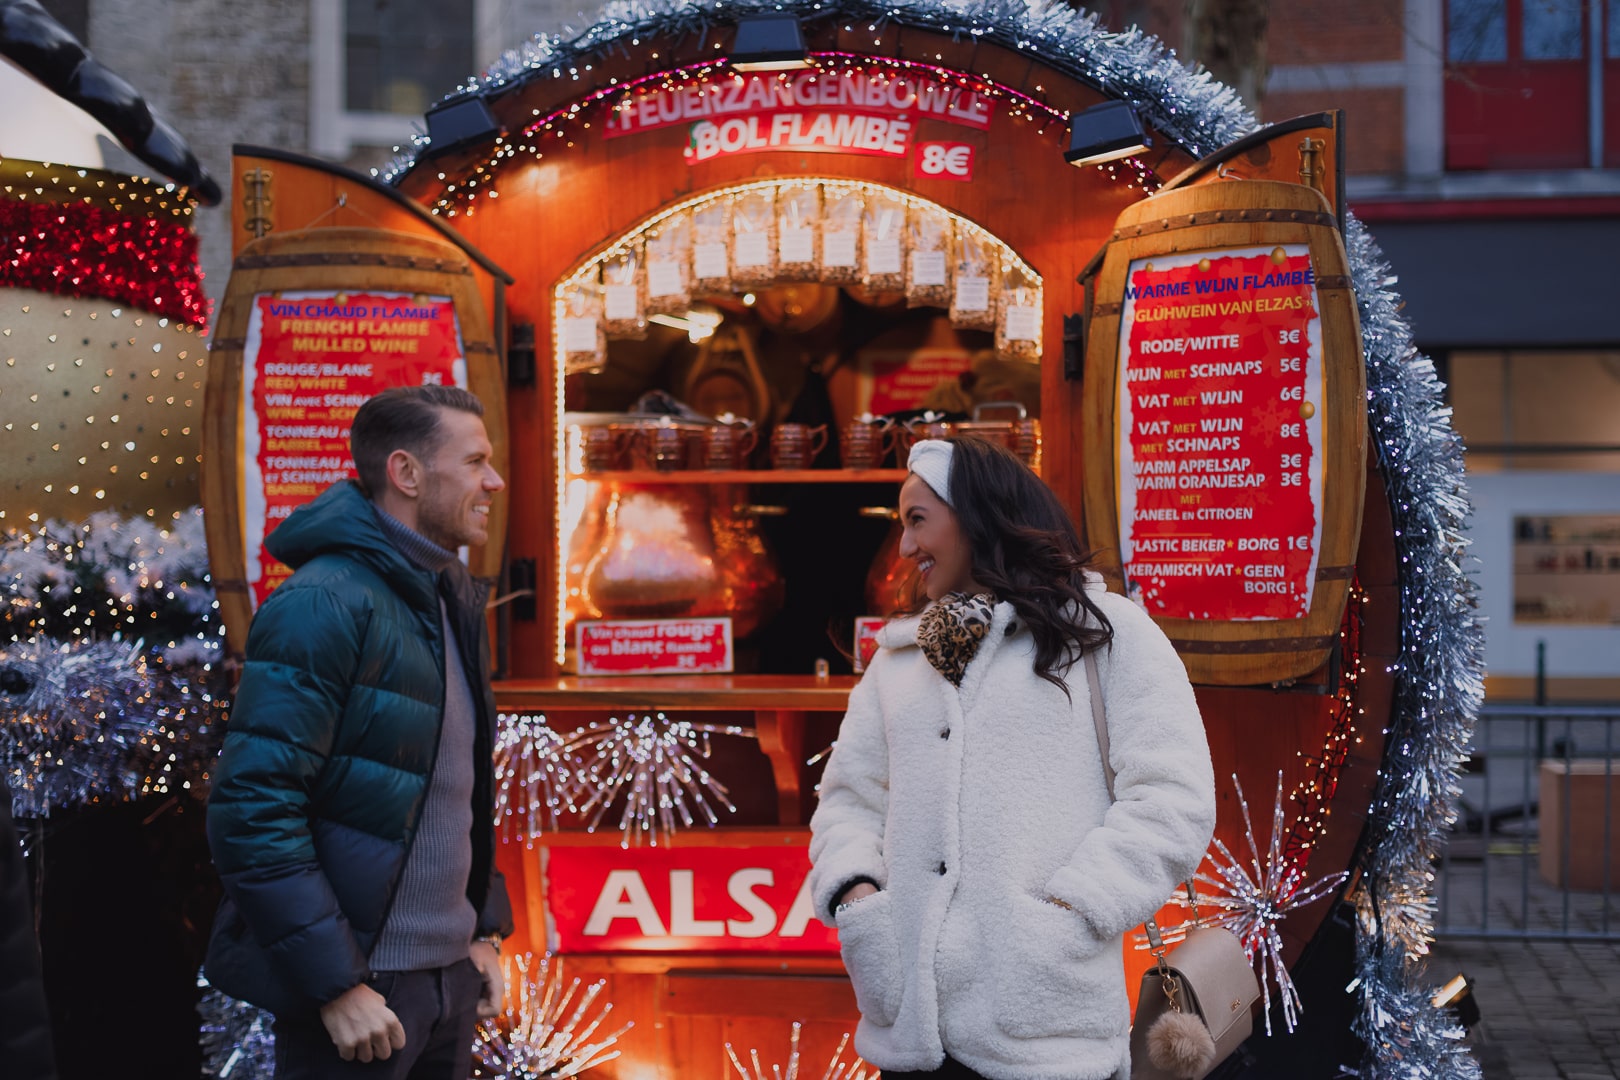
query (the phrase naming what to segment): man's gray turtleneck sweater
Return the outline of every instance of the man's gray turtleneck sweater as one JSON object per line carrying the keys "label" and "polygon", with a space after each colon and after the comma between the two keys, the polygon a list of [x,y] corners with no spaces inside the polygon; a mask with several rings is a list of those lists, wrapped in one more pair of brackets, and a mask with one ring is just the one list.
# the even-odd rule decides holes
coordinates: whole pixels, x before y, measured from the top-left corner
{"label": "man's gray turtleneck sweater", "polygon": [[[387,919],[369,959],[373,971],[406,971],[445,967],[467,958],[478,916],[466,894],[471,869],[476,708],[455,635],[441,592],[440,609],[445,647],[445,703],[437,755],[416,833]],[[379,522],[392,543],[414,564],[437,575],[456,559],[455,553],[442,548],[374,505]]]}

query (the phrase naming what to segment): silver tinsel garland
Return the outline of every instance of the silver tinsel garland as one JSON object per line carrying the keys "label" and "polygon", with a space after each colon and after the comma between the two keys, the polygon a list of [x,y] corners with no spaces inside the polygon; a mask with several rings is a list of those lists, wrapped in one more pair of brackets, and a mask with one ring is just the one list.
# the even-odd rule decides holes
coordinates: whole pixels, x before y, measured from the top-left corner
{"label": "silver tinsel garland", "polygon": [[[1176,139],[1193,156],[1203,156],[1253,130],[1255,121],[1234,91],[1202,71],[1189,70],[1160,41],[1136,28],[1115,32],[1103,28],[1097,15],[1055,0],[904,0],[880,4],[866,0],[820,0],[795,4],[758,0],[616,0],[601,7],[601,19],[591,27],[564,35],[538,35],[505,54],[481,75],[468,78],[449,95],[502,90],[535,78],[577,80],[602,56],[627,54],[647,36],[697,34],[752,14],[796,10],[807,23],[866,24],[872,30],[911,27],[947,34],[959,40],[987,41],[1022,52],[1111,96],[1133,102],[1148,125]],[[431,142],[423,133],[380,174],[386,183],[398,183]]]}
{"label": "silver tinsel garland", "polygon": [[275,1041],[272,1029],[274,1018],[270,1013],[214,990],[200,971],[197,986],[204,992],[197,1008],[200,1018],[200,1042],[203,1058],[201,1074],[204,1080],[272,1080],[275,1062]]}
{"label": "silver tinsel garland", "polygon": [[1401,597],[1402,640],[1381,771],[1367,823],[1368,837],[1356,899],[1361,915],[1357,946],[1358,983],[1363,1007],[1357,1030],[1368,1046],[1359,1074],[1380,1079],[1478,1078],[1481,1071],[1462,1041],[1463,1029],[1447,1011],[1435,1007],[1420,975],[1434,925],[1430,869],[1457,814],[1458,770],[1464,760],[1483,693],[1483,629],[1476,610],[1475,585],[1461,566],[1468,542],[1462,532],[1471,509],[1464,479],[1463,449],[1431,360],[1417,351],[1393,287],[1396,281],[1374,240],[1358,220],[1350,218],[1345,237],[1364,340],[1368,383],[1369,429],[1385,481],[1393,515]]}
{"label": "silver tinsel garland", "polygon": [[221,650],[215,600],[209,585],[200,511],[191,510],[165,528],[145,518],[101,512],[80,523],[49,521],[30,531],[0,537],[0,624],[12,638],[0,645],[0,769],[5,769],[17,817],[36,818],[102,799],[189,792],[200,797],[214,756],[225,703],[215,691],[220,678],[211,665]]}

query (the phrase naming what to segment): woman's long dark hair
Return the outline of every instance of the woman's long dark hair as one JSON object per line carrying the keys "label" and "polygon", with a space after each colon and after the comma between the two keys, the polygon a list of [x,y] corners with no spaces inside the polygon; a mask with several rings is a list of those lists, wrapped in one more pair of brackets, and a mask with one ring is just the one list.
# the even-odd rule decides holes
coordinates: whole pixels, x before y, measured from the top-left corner
{"label": "woman's long dark hair", "polygon": [[1009,601],[1035,637],[1035,674],[1069,692],[1062,674],[1088,651],[1109,645],[1114,631],[1108,619],[1084,591],[1084,573],[1092,554],[1084,550],[1072,520],[1051,489],[1005,446],[972,435],[948,438],[953,447],[950,481],[950,502],[970,546],[972,579],[992,592],[996,599]]}

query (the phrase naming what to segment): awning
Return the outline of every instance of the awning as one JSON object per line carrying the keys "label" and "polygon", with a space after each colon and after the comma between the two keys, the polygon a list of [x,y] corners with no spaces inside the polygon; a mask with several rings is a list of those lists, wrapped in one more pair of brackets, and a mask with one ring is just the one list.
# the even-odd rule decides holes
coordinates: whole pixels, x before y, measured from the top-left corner
{"label": "awning", "polygon": [[1617,347],[1620,337],[1620,218],[1518,221],[1385,222],[1370,228],[1399,280],[1398,290],[1407,303],[1404,310],[1421,348],[1587,346]]}

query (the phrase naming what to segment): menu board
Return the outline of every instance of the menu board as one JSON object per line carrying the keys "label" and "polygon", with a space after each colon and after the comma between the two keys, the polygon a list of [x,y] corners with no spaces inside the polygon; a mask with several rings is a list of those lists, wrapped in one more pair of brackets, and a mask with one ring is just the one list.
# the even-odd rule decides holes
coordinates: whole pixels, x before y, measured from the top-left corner
{"label": "menu board", "polygon": [[1121,314],[1117,414],[1118,486],[1121,550],[1128,592],[1152,615],[1185,619],[1270,620],[1305,618],[1310,609],[1323,528],[1323,344],[1315,276],[1306,244],[1158,255],[1130,262]]}
{"label": "menu board", "polygon": [[388,387],[407,385],[467,385],[467,372],[454,305],[448,297],[387,293],[290,292],[255,297],[245,342],[243,386],[247,579],[255,608],[293,571],[269,555],[264,540],[286,516],[333,484],[356,475],[349,447],[349,423],[363,401]]}

